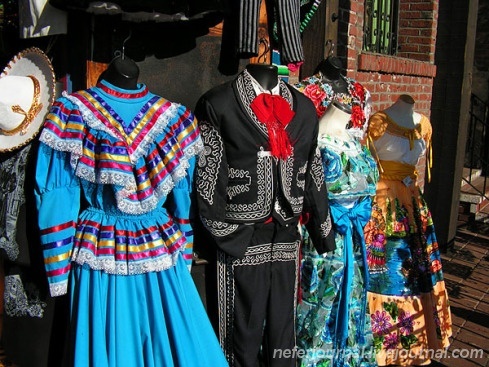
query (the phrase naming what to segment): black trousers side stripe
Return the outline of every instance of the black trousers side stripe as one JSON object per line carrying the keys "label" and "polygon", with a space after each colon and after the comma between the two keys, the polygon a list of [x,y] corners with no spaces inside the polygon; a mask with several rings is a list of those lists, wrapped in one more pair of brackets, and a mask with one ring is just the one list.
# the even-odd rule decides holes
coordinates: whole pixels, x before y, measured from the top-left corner
{"label": "black trousers side stripe", "polygon": [[281,356],[283,351],[291,351],[295,345],[295,314],[297,294],[298,260],[299,242],[294,243],[273,243],[249,247],[243,259],[235,259],[218,250],[217,278],[219,311],[219,339],[229,363],[230,367],[257,367],[261,360],[267,367],[295,367],[295,356]]}

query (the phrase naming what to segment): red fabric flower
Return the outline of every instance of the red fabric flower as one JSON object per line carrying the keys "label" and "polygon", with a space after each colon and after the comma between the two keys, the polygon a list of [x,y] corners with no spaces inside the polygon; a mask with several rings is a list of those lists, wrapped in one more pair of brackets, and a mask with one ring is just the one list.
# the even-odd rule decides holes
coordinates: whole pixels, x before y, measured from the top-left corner
{"label": "red fabric flower", "polygon": [[364,103],[365,99],[365,93],[364,88],[360,83],[356,82],[354,84],[354,92],[356,96],[357,96],[361,103]]}
{"label": "red fabric flower", "polygon": [[323,115],[326,109],[322,103],[327,97],[327,95],[325,91],[317,85],[315,84],[309,84],[304,88],[303,93],[306,96],[312,101],[316,109],[317,116],[320,117]]}
{"label": "red fabric flower", "polygon": [[269,138],[270,148],[272,156],[283,159],[285,159],[290,156],[292,149],[288,135],[285,128],[295,115],[295,112],[291,109],[289,104],[283,97],[266,93],[261,93],[251,103],[250,107],[261,123],[266,125]]}
{"label": "red fabric flower", "polygon": [[364,114],[362,108],[358,105],[353,105],[352,108],[351,120],[353,129],[354,128],[362,128],[365,118],[364,119]]}

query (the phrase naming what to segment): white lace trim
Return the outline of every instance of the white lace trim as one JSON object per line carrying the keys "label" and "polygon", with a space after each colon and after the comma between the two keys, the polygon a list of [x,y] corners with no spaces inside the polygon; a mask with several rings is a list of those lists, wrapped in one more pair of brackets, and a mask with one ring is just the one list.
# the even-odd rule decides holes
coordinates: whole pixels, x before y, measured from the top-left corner
{"label": "white lace trim", "polygon": [[49,284],[50,292],[51,296],[54,297],[64,295],[67,293],[68,284],[68,280],[64,280],[64,281],[56,283],[51,283]]}
{"label": "white lace trim", "polygon": [[[132,163],[135,164],[139,158],[146,154],[150,146],[154,141],[156,137],[162,133],[172,118],[176,115],[180,105],[175,103],[171,103],[169,108],[160,116],[158,118],[154,126],[144,137],[133,153],[129,153],[129,156]],[[87,107],[77,98],[64,92],[64,96],[73,103],[78,106],[83,118],[87,125],[97,130],[104,131],[115,138],[119,139],[119,136],[94,115],[92,111]]]}

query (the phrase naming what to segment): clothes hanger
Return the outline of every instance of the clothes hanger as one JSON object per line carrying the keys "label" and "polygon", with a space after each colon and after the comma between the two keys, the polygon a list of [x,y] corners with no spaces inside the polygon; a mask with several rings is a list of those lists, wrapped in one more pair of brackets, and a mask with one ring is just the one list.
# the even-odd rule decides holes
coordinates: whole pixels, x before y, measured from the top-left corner
{"label": "clothes hanger", "polygon": [[125,49],[127,41],[131,38],[132,33],[130,30],[128,37],[122,42],[122,51],[116,51],[114,54],[115,56],[110,63],[107,69],[102,74],[100,78],[105,80],[117,87],[130,90],[137,89],[138,87],[139,67],[133,60],[125,55]]}
{"label": "clothes hanger", "polygon": [[[262,63],[266,64],[267,62],[267,55],[270,50],[270,48],[268,40],[265,38],[260,38],[259,42],[259,46],[260,44],[264,44],[264,49],[262,53],[258,55],[258,56],[257,60],[259,64]],[[263,62],[260,62],[260,61],[263,57]]]}
{"label": "clothes hanger", "polygon": [[[259,54],[258,58],[256,63],[251,63],[246,66],[246,69],[251,75],[264,89],[269,90],[273,89],[277,85],[278,81],[278,70],[277,66],[267,62],[267,55],[270,50],[270,46],[268,40],[265,38],[260,38],[259,43],[264,45],[264,49],[263,53]],[[263,62],[260,61],[263,59]]]}

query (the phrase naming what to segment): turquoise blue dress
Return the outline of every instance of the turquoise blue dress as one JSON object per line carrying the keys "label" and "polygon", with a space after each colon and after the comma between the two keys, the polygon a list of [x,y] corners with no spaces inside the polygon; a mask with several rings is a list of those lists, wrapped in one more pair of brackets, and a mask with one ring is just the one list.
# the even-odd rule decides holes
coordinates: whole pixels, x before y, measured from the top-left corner
{"label": "turquoise blue dress", "polygon": [[301,295],[297,310],[297,344],[301,357],[301,366],[336,366],[360,366],[365,367],[376,366],[366,292],[368,279],[367,255],[363,233],[363,228],[370,218],[372,203],[371,199],[375,192],[378,175],[377,166],[368,149],[355,138],[345,141],[324,135],[317,140],[321,152],[335,234],[336,250],[319,256],[305,232],[302,250],[300,291]]}
{"label": "turquoise blue dress", "polygon": [[153,94],[141,83],[136,90],[122,90],[102,80],[96,87],[60,97],[54,104],[46,119],[40,138],[36,175],[36,195],[45,267],[52,296],[70,294],[70,366],[97,367],[228,366],[189,272],[193,239],[191,207],[192,181],[196,158],[203,146],[194,116],[186,107]]}

